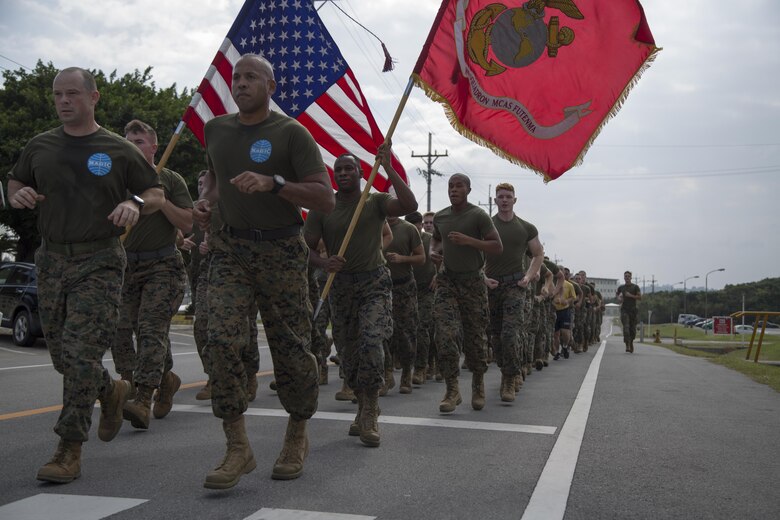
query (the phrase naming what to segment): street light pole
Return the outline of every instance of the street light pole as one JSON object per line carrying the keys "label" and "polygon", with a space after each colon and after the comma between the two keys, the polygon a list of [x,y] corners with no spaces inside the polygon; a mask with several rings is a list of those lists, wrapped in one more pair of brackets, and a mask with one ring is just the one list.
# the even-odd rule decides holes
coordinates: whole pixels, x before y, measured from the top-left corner
{"label": "street light pole", "polygon": [[[674,323],[673,315],[674,307],[673,305],[670,311],[670,323]],[[672,295],[674,292],[674,287],[677,285],[682,284],[685,282],[681,281],[680,282],[676,282],[672,284]],[[670,302],[674,300],[670,299]]]}
{"label": "street light pole", "polygon": [[[708,291],[708,275],[715,272],[720,272],[725,271],[725,268],[715,269],[710,271],[706,273],[705,278],[705,304],[704,309],[705,319],[709,319],[708,316],[708,309],[707,311],[708,305],[707,297]],[[707,329],[705,329],[705,336],[707,333]]]}
{"label": "street light pole", "polygon": [[684,286],[684,313],[688,314],[687,313],[687,280],[700,278],[699,274],[691,277],[685,278],[683,282]]}

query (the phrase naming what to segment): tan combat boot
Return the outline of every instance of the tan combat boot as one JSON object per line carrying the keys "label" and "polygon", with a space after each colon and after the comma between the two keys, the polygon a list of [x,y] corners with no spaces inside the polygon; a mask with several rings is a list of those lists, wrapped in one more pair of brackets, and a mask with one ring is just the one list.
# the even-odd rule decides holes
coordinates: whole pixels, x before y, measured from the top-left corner
{"label": "tan combat boot", "polygon": [[124,419],[129,420],[132,426],[139,429],[148,429],[151,415],[151,405],[152,395],[154,388],[140,384],[137,388],[137,396],[133,401],[129,401],[124,404],[123,411],[123,415]]}
{"label": "tan combat boot", "polygon": [[394,369],[390,368],[385,370],[385,382],[383,386],[379,390],[378,396],[385,396],[391,389],[395,387],[395,382],[393,370]]}
{"label": "tan combat boot", "polygon": [[345,379],[342,382],[342,386],[341,390],[337,391],[335,395],[335,400],[340,401],[353,401],[355,398],[355,394],[353,390],[348,386]]}
{"label": "tan combat boot", "polygon": [[515,376],[511,376],[502,374],[501,379],[500,391],[500,395],[501,401],[506,402],[513,402],[515,399]]}
{"label": "tan combat boot", "polygon": [[242,415],[236,420],[229,423],[222,422],[227,442],[227,448],[225,456],[220,465],[207,474],[204,484],[204,488],[215,489],[228,489],[237,484],[243,474],[248,474],[256,468],[256,463],[246,433],[244,416]]}
{"label": "tan combat boot", "polygon": [[177,392],[181,385],[181,378],[170,370],[162,375],[160,386],[155,393],[154,399],[153,412],[154,417],[158,419],[162,419],[171,411],[173,402],[173,395]]}
{"label": "tan combat boot", "polygon": [[520,389],[523,385],[524,384],[524,380],[522,374],[517,374],[519,375],[515,376],[514,383],[514,394],[518,394]]}
{"label": "tan combat boot", "polygon": [[359,389],[355,391],[358,407],[358,411],[356,415],[355,419],[350,425],[348,433],[349,436],[360,436],[360,420],[364,405],[365,401],[365,390]]}
{"label": "tan combat boot", "polygon": [[483,409],[485,405],[484,374],[477,372],[472,372],[472,408],[477,411]]}
{"label": "tan combat boot", "polygon": [[414,373],[412,379],[412,384],[417,385],[421,385],[425,384],[427,378],[426,373],[427,372],[426,367],[421,368],[415,368]]}
{"label": "tan combat boot", "polygon": [[110,389],[107,390],[105,395],[100,398],[100,405],[101,411],[98,432],[99,439],[103,441],[108,442],[115,438],[121,428],[123,420],[123,408],[128,399],[130,391],[130,383],[125,380],[112,380]]}
{"label": "tan combat boot", "polygon": [[130,387],[130,391],[126,399],[131,400],[135,399],[136,395],[136,391],[133,378],[133,371],[129,372],[124,372],[120,374],[121,379],[125,381],[129,382]]}
{"label": "tan combat boot", "polygon": [[80,462],[82,443],[79,441],[68,441],[61,439],[55,453],[50,461],[39,469],[37,476],[38,480],[56,483],[68,483],[81,476],[80,466]]}
{"label": "tan combat boot", "polygon": [[444,398],[440,404],[440,412],[447,413],[455,411],[456,406],[462,403],[462,398],[459,389],[457,376],[453,376],[445,379],[446,387],[446,392]]}
{"label": "tan combat boot", "polygon": [[212,387],[210,379],[206,384],[195,396],[196,400],[211,400],[212,396]]}
{"label": "tan combat boot", "polygon": [[257,395],[258,385],[257,374],[247,374],[247,387],[246,385],[247,393],[247,398],[249,402],[255,401]]}
{"label": "tan combat boot", "polygon": [[412,371],[411,367],[404,367],[402,370],[402,374],[400,382],[399,393],[404,394],[408,394],[412,393]]}
{"label": "tan combat boot", "polygon": [[321,385],[327,385],[328,383],[328,369],[327,365],[321,365],[320,367],[318,384]]}
{"label": "tan combat boot", "polygon": [[274,465],[272,473],[272,478],[278,480],[289,480],[297,478],[302,475],[304,461],[309,451],[309,447],[308,438],[306,432],[306,420],[297,420],[290,417],[288,423],[282,450]]}
{"label": "tan combat boot", "polygon": [[380,437],[378,429],[378,418],[380,414],[380,410],[378,402],[378,390],[366,390],[363,397],[363,407],[360,416],[359,425],[360,429],[359,434],[361,442],[365,445],[371,447],[378,447],[380,444]]}

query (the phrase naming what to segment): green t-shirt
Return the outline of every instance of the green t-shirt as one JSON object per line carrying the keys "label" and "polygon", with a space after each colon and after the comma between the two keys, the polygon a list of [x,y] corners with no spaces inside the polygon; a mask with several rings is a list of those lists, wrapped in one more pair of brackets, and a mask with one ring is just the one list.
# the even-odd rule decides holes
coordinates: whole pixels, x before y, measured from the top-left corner
{"label": "green t-shirt", "polygon": [[61,126],[38,135],[29,141],[8,177],[30,187],[47,198],[39,203],[38,229],[43,239],[58,243],[74,243],[95,241],[121,235],[125,229],[115,226],[107,217],[118,204],[128,199],[128,193],[139,194],[160,184],[154,169],[146,160],[136,146],[121,136],[102,128],[87,136],[70,136]]}
{"label": "green t-shirt", "polygon": [[[387,215],[386,206],[392,196],[386,193],[369,193],[344,255],[346,263],[342,271],[354,273],[373,270],[385,264],[385,260],[382,254],[382,230]],[[358,203],[359,199],[347,202],[336,192],[336,202],[334,210],[326,215],[314,209],[308,213],[304,230],[305,235],[322,237],[329,255],[337,255]]]}
{"label": "green t-shirt", "polygon": [[453,244],[447,236],[451,231],[456,231],[468,236],[482,240],[491,232],[496,230],[493,222],[486,212],[477,206],[468,203],[462,211],[454,213],[451,206],[441,210],[434,215],[434,238],[442,242],[443,247],[444,265],[446,270],[457,273],[472,272],[482,269],[485,262],[485,256],[482,251],[470,246]]}
{"label": "green t-shirt", "polygon": [[540,275],[539,279],[535,283],[534,288],[534,294],[537,296],[541,295],[541,292],[545,282],[547,274],[550,272],[544,261],[540,266]]}
{"label": "green t-shirt", "polygon": [[303,223],[300,207],[276,195],[268,193],[243,194],[229,181],[246,170],[269,176],[277,174],[292,182],[300,182],[306,177],[326,171],[318,146],[307,130],[296,120],[272,111],[267,119],[257,125],[244,125],[239,122],[237,114],[221,116],[207,122],[204,130],[209,166],[216,176],[219,193],[219,209],[224,223],[236,229],[253,229],[270,230]]}
{"label": "green t-shirt", "polygon": [[[177,234],[175,226],[169,220],[161,210],[147,215],[141,215],[137,223],[128,234],[124,241],[125,250],[133,252],[154,251],[175,243]],[[193,208],[193,203],[185,181],[180,174],[164,167],[158,176],[165,193],[165,198],[178,208]]]}
{"label": "green t-shirt", "polygon": [[573,287],[578,300],[582,294],[582,290],[580,286],[580,285],[573,281],[573,278],[572,280],[568,280],[572,285]]}
{"label": "green t-shirt", "polygon": [[[422,244],[421,238],[416,226],[402,219],[398,219],[395,223],[389,225],[393,234],[393,238],[385,253],[391,252],[406,256],[411,255],[414,249]],[[392,263],[388,262],[387,264],[391,272],[391,276],[393,280],[399,280],[408,277],[412,275],[412,265],[408,263]]]}
{"label": "green t-shirt", "polygon": [[504,276],[525,271],[525,256],[528,249],[528,242],[538,236],[538,230],[534,225],[521,219],[515,215],[509,222],[502,221],[497,214],[491,218],[503,244],[503,252],[498,255],[486,255],[486,261],[485,272],[488,277]]}
{"label": "green t-shirt", "polygon": [[631,311],[635,311],[637,308],[637,300],[630,298],[625,297],[626,293],[634,295],[639,295],[641,292],[639,286],[633,283],[625,284],[618,287],[616,294],[616,296],[622,294],[624,295],[623,300],[621,307],[622,310]]}
{"label": "green t-shirt", "polygon": [[421,230],[421,239],[426,258],[425,264],[421,266],[413,265],[413,271],[414,277],[417,283],[418,287],[428,287],[436,273],[436,267],[430,259],[430,243],[432,236],[431,234]]}

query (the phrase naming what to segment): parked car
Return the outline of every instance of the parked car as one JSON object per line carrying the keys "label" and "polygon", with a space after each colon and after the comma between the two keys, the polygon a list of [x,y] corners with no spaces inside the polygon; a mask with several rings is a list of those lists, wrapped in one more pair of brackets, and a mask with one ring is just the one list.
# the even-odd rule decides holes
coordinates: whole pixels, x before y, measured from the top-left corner
{"label": "parked car", "polygon": [[712,330],[713,324],[713,319],[706,319],[708,320],[703,320],[697,323],[695,326],[704,330]]}
{"label": "parked car", "polygon": [[37,280],[35,265],[30,263],[14,262],[8,262],[0,265],[0,312],[2,312],[2,319],[0,326],[12,329],[12,337],[15,344],[21,346],[31,346],[38,338],[43,336],[38,309]]}
{"label": "parked car", "polygon": [[[766,330],[773,329],[780,329],[780,325],[777,324],[772,322],[767,322],[766,325]],[[763,322],[759,321],[756,326],[760,329],[762,326]]]}
{"label": "parked car", "polygon": [[753,327],[750,325],[744,325],[740,324],[735,326],[734,331],[737,334],[752,334],[753,332]]}
{"label": "parked car", "polygon": [[689,321],[696,319],[701,319],[700,317],[694,314],[686,314],[682,313],[678,315],[678,324],[686,325]]}
{"label": "parked car", "polygon": [[682,323],[687,327],[693,327],[695,323],[700,322],[704,320],[705,319],[697,316],[693,317],[688,318]]}

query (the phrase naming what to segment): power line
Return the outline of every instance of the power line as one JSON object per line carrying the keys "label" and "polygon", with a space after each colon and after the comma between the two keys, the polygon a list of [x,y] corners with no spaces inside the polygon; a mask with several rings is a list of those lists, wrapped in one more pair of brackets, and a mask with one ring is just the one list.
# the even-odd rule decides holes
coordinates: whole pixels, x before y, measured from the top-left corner
{"label": "power line", "polygon": [[11,62],[19,66],[28,70],[32,70],[31,68],[24,65],[12,59],[0,54],[0,58],[6,59],[6,60]]}

